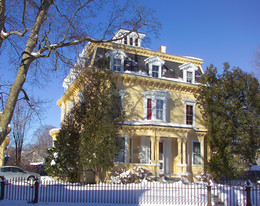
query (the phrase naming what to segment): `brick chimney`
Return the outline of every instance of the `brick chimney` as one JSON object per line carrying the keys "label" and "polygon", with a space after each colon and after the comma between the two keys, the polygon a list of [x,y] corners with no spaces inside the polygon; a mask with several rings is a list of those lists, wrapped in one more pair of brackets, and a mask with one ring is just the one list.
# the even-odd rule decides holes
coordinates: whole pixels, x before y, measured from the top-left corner
{"label": "brick chimney", "polygon": [[160,46],[159,48],[159,52],[166,53],[166,46]]}

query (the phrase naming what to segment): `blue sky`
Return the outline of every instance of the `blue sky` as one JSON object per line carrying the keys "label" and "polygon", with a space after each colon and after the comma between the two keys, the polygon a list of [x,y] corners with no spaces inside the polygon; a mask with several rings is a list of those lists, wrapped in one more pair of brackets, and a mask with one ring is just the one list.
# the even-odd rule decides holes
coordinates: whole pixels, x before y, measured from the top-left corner
{"label": "blue sky", "polygon": [[[167,47],[167,53],[182,56],[191,56],[200,58],[205,61],[203,67],[204,71],[208,65],[213,64],[217,67],[220,73],[222,69],[223,62],[229,62],[231,66],[237,66],[245,71],[259,73],[253,66],[256,51],[260,46],[260,1],[258,0],[162,0],[142,0],[143,3],[154,10],[156,16],[162,24],[162,28],[158,40],[151,36],[151,43],[147,47],[153,50],[158,50],[159,46],[163,45]],[[60,120],[60,110],[56,103],[63,93],[62,81],[65,76],[54,74],[53,82],[49,83],[44,89],[38,89],[36,88],[32,91],[37,95],[49,100],[46,116],[47,118],[41,123],[53,125],[59,128]],[[5,55],[0,55],[0,72],[2,76],[0,80],[4,78],[9,78],[11,82],[15,74],[9,74],[6,69],[8,65],[7,59]]]}

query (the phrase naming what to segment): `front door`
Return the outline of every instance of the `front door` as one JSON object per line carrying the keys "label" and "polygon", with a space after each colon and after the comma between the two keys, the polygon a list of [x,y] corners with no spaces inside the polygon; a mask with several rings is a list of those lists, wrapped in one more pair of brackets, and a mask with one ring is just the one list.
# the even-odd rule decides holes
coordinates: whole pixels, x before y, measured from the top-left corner
{"label": "front door", "polygon": [[164,143],[165,142],[161,141],[159,143],[159,160],[160,170],[160,174],[164,174],[165,171],[164,170],[165,165],[164,160]]}

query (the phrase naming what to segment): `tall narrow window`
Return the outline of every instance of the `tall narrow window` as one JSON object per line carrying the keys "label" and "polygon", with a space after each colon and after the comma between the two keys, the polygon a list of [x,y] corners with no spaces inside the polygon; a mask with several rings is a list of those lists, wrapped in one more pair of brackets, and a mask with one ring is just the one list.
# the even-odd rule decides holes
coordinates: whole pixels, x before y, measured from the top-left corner
{"label": "tall narrow window", "polygon": [[114,59],[113,71],[117,71],[120,72],[121,70],[121,59],[117,58],[114,58]]}
{"label": "tall narrow window", "polygon": [[193,125],[193,105],[186,105],[186,124],[189,125]]}
{"label": "tall narrow window", "polygon": [[136,38],[135,41],[135,46],[138,46],[138,38]]}
{"label": "tall narrow window", "polygon": [[132,47],[133,43],[133,38],[131,36],[130,40],[130,44]]}
{"label": "tall narrow window", "polygon": [[194,141],[193,143],[193,147],[192,156],[193,154],[192,160],[193,164],[197,164],[198,165],[202,164],[201,159],[201,146],[200,142],[196,141]]}
{"label": "tall narrow window", "polygon": [[157,98],[156,103],[156,119],[162,120],[163,118],[163,100],[158,100]]}
{"label": "tall narrow window", "polygon": [[152,99],[147,99],[147,119],[150,120],[152,119]]}
{"label": "tall narrow window", "polygon": [[153,65],[152,68],[152,77],[159,77],[159,66]]}
{"label": "tall narrow window", "polygon": [[125,36],[124,39],[124,44],[127,44],[127,36]]}
{"label": "tall narrow window", "polygon": [[187,82],[192,83],[193,81],[193,72],[187,71],[187,77],[186,78]]}

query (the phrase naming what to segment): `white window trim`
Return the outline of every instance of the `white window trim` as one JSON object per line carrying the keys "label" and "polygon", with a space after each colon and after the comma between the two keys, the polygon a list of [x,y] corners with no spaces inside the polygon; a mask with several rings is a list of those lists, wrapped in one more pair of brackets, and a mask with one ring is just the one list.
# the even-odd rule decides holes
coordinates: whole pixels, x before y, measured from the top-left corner
{"label": "white window trim", "polygon": [[117,163],[127,163],[127,136],[123,135],[119,136],[119,138],[124,138],[124,152],[125,150],[124,155],[124,161],[122,162],[114,162]]}
{"label": "white window trim", "polygon": [[[116,50],[111,50],[105,55],[110,57],[110,67],[112,71],[114,71],[113,66],[114,68],[114,61],[115,57],[117,59],[121,59],[121,65],[120,72],[124,72],[124,61],[127,56],[123,51],[119,49],[114,49]],[[117,71],[116,71],[114,72],[119,72]]]}
{"label": "white window trim", "polygon": [[188,83],[187,80],[187,72],[192,72],[192,79],[191,83],[194,84],[195,82],[195,71],[199,70],[197,69],[199,68],[194,65],[195,64],[190,63],[186,63],[178,67],[181,69],[179,70],[183,70],[183,81]]}
{"label": "white window trim", "polygon": [[146,65],[147,64],[148,64],[149,76],[152,77],[152,68],[153,64],[154,66],[158,66],[159,68],[158,74],[158,78],[161,78],[162,70],[162,65],[166,62],[157,56],[152,56],[154,57],[150,57],[144,60]]}
{"label": "white window trim", "polygon": [[[166,122],[167,120],[167,104],[168,100],[170,97],[170,95],[168,91],[160,90],[151,90],[142,93],[144,97],[144,120],[151,121],[157,120],[155,121],[161,121]],[[159,100],[163,100],[163,118],[161,119],[156,119],[156,102],[157,98]],[[151,99],[152,103],[152,116],[151,120],[148,120],[147,117],[147,99]]]}
{"label": "white window trim", "polygon": [[[195,165],[200,166],[203,164],[202,153],[202,142],[198,140],[192,140],[192,165],[193,165],[197,166]],[[196,143],[196,142],[200,143],[200,157],[201,159],[200,164],[194,164],[193,159],[194,152],[193,151],[194,143]]]}
{"label": "white window trim", "polygon": [[192,126],[195,126],[195,107],[197,102],[196,100],[188,99],[183,98],[184,104],[184,124],[187,125],[186,122],[186,105],[190,105],[193,106],[193,115]]}

